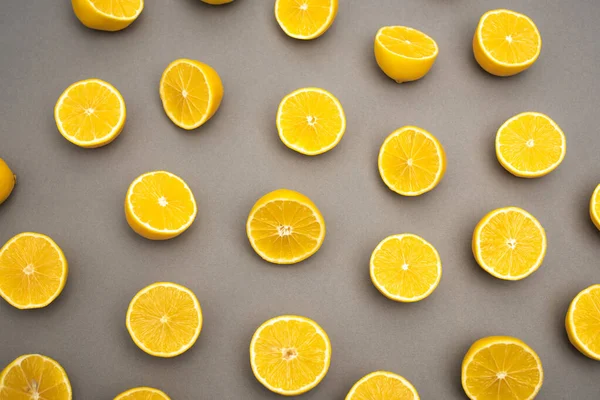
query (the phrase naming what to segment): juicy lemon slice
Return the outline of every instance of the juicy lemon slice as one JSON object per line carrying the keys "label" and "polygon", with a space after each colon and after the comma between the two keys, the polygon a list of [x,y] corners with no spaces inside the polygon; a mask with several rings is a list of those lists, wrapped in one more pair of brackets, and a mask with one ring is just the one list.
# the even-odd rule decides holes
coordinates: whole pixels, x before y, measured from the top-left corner
{"label": "juicy lemon slice", "polygon": [[394,373],[385,371],[377,371],[367,375],[361,379],[355,384],[347,395],[345,400],[420,400],[419,396],[414,386],[407,380],[403,377]]}
{"label": "juicy lemon slice", "polygon": [[284,189],[279,189],[265,195],[258,200],[250,211],[246,227],[247,235],[251,245],[258,255],[267,261],[278,264],[291,264],[299,262],[313,255],[321,246],[325,238],[326,228],[324,219],[317,207],[309,198],[295,191]]}
{"label": "juicy lemon slice", "polygon": [[223,85],[218,73],[210,66],[198,61],[186,59],[179,59],[172,62],[164,71],[160,83],[160,96],[165,112],[174,124],[183,129],[190,130],[197,128],[205,123],[215,114],[219,107],[223,96]]}
{"label": "juicy lemon slice", "polygon": [[152,388],[148,387],[138,387],[126,391],[118,395],[114,400],[170,400],[170,398],[163,392],[157,389]]}
{"label": "juicy lemon slice", "polygon": [[600,230],[600,183],[594,191],[590,200],[589,210],[592,221],[596,227]]}
{"label": "juicy lemon slice", "polygon": [[317,38],[326,32],[333,23],[337,14],[338,8],[338,0],[276,0],[275,5],[275,17],[282,30],[289,36],[296,39],[309,40]]}
{"label": "juicy lemon slice", "polygon": [[517,115],[506,121],[498,130],[495,144],[497,157],[502,166],[513,175],[525,178],[534,178],[544,176],[557,168],[564,158],[566,153],[566,142],[565,135],[557,124],[546,115],[535,112],[526,112]]}
{"label": "juicy lemon slice", "polygon": [[124,29],[136,20],[141,13],[144,7],[144,0],[72,0],[72,7],[78,19],[87,27],[98,30],[111,31],[118,31]]}
{"label": "juicy lemon slice", "polygon": [[473,49],[476,60],[482,68],[491,74],[498,76],[511,76],[530,68],[538,58],[541,51],[542,41],[539,31],[533,21],[528,16],[509,10],[499,9],[489,11],[482,16],[477,27],[473,40]]}
{"label": "juicy lemon slice", "polygon": [[331,356],[331,344],[325,331],[314,321],[304,317],[288,315],[284,315],[269,320],[262,324],[254,334],[250,346],[250,360],[252,369],[256,379],[268,389],[276,393],[288,396],[295,396],[306,392],[318,385],[325,376],[329,368]]}
{"label": "juicy lemon slice", "polygon": [[115,140],[122,131],[126,118],[126,106],[123,98],[116,88],[107,82],[97,79],[89,79],[74,83],[65,90],[59,98],[54,109],[54,115],[58,130],[65,139],[78,146],[86,148],[94,148],[104,146]]}
{"label": "juicy lemon slice", "polygon": [[376,35],[374,43],[374,51],[377,63],[383,72],[389,77],[399,83],[417,80],[426,75],[434,64],[438,54],[438,47],[435,41],[424,33],[412,28],[401,26],[387,26],[380,28]]}
{"label": "juicy lemon slice", "polygon": [[201,308],[197,298],[191,290],[178,284],[166,282],[159,282],[150,285],[138,292],[129,304],[126,319],[126,326],[134,342],[141,349],[152,356],[167,358],[178,356],[192,347],[195,343],[201,332],[203,320]]}
{"label": "juicy lemon slice", "polygon": [[379,172],[385,184],[394,192],[407,196],[418,196],[433,189],[443,178],[446,168],[446,158],[444,150],[438,140],[430,133],[420,128],[412,126],[405,126],[395,131],[386,138],[380,149],[378,161]]}
{"label": "juicy lemon slice", "polygon": [[0,157],[0,205],[9,197],[13,190],[16,184],[16,177],[11,170],[5,161]]}
{"label": "juicy lemon slice", "polygon": [[62,291],[66,283],[68,272],[68,263],[61,249],[52,239],[45,235],[37,233],[25,232],[15,236],[6,243],[0,250],[0,296],[13,306],[20,309],[44,308],[57,298]]}
{"label": "juicy lemon slice", "polygon": [[346,125],[346,117],[340,102],[330,93],[325,90],[317,88],[303,88],[288,94],[280,103],[277,114],[276,121],[280,139],[289,148],[305,155],[317,155],[329,151],[339,143],[345,133]]}
{"label": "juicy lemon slice", "polygon": [[391,235],[381,241],[372,254],[370,262],[370,274],[372,282],[381,293],[392,300],[403,302],[415,302],[423,299],[430,295],[439,284],[442,273],[442,267],[439,255],[435,248],[428,242],[419,236],[412,234]]}
{"label": "juicy lemon slice", "polygon": [[181,234],[191,226],[197,214],[197,206],[193,193],[186,183],[179,177],[166,171],[156,171],[143,174],[133,181],[128,190],[125,201],[125,212],[127,221],[132,229],[143,237],[153,240],[164,240],[173,238]]}
{"label": "juicy lemon slice", "polygon": [[468,351],[462,363],[462,385],[465,392],[471,400],[530,400],[535,398],[543,383],[543,370],[541,361],[535,351],[519,339],[503,336],[496,336],[483,338],[475,342]]}
{"label": "juicy lemon slice", "polygon": [[583,354],[590,358],[600,361],[600,285],[596,284],[589,287],[578,294],[571,303],[566,316],[566,328],[569,339],[574,346]]}
{"label": "juicy lemon slice", "polygon": [[13,400],[45,399],[52,400],[72,400],[72,391],[69,379],[65,371],[57,361],[45,356],[36,354],[22,355],[16,359],[5,368],[0,374],[0,399]]}
{"label": "juicy lemon slice", "polygon": [[506,207],[491,211],[479,222],[473,233],[472,248],[476,261],[482,268],[495,277],[506,280],[520,280],[530,275],[540,267],[546,253],[547,244],[545,231],[539,222],[529,212],[517,207]]}

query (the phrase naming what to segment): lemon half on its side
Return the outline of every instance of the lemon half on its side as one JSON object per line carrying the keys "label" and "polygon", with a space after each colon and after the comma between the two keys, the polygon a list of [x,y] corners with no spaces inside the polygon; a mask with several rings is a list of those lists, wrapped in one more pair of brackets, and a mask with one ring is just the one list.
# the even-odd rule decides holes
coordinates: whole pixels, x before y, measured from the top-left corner
{"label": "lemon half on its side", "polygon": [[92,29],[108,31],[118,31],[126,28],[137,19],[143,10],[144,6],[144,0],[72,0],[72,6],[76,16],[85,26]]}

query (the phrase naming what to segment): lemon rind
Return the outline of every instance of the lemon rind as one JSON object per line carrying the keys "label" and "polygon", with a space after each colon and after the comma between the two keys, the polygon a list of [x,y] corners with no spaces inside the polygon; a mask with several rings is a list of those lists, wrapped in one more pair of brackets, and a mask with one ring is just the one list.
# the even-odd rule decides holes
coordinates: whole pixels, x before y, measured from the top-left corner
{"label": "lemon rind", "polygon": [[[520,113],[510,118],[504,122],[497,132],[495,142],[495,149],[497,157],[501,165],[509,172],[517,177],[528,178],[536,178],[545,176],[556,169],[561,164],[565,157],[566,153],[566,138],[561,128],[550,117],[545,114],[537,112],[528,111]],[[525,116],[530,116],[539,117],[547,120],[560,135],[562,140],[561,151],[560,158],[554,163],[545,169],[537,171],[528,171],[520,170],[511,165],[504,157],[501,151],[501,143],[500,141],[501,133],[510,123]]]}
{"label": "lemon rind", "polygon": [[373,378],[378,376],[382,376],[400,381],[401,383],[411,391],[414,397],[413,400],[421,400],[416,389],[412,383],[402,376],[392,372],[380,370],[380,371],[371,372],[362,378],[354,384],[347,395],[346,394],[345,400],[352,400],[355,393],[358,388],[367,381]]}
{"label": "lemon rind", "polygon": [[[370,261],[370,276],[374,285],[383,295],[391,300],[407,303],[416,302],[424,299],[433,293],[440,283],[442,275],[442,265],[440,255],[433,245],[421,237],[417,235],[409,233],[405,233],[403,234],[399,234],[391,235],[383,239],[374,250],[372,253]],[[395,239],[401,240],[406,237],[410,237],[415,239],[432,249],[436,256],[437,260],[437,270],[438,272],[436,281],[432,284],[426,292],[418,296],[411,297],[407,297],[391,293],[378,281],[375,272],[375,266],[374,261],[376,253],[380,250],[383,245],[390,240]]]}
{"label": "lemon rind", "polygon": [[[302,154],[310,156],[314,156],[322,154],[332,149],[337,146],[344,136],[347,124],[344,110],[339,100],[332,94],[326,90],[314,87],[308,87],[295,90],[287,95],[281,100],[276,117],[276,123],[280,139],[287,147]],[[337,107],[339,116],[342,122],[342,125],[339,132],[337,133],[336,138],[331,144],[314,151],[309,151],[300,146],[289,142],[285,136],[284,130],[281,126],[280,120],[283,114],[283,109],[287,101],[301,93],[305,93],[307,92],[317,92],[331,99]]]}
{"label": "lemon rind", "polygon": [[[272,318],[260,325],[253,335],[250,345],[250,360],[253,373],[256,379],[264,386],[273,392],[286,396],[296,396],[308,392],[317,386],[324,378],[328,372],[331,361],[331,342],[325,330],[317,323],[313,320],[305,317],[294,315],[284,315]],[[297,321],[310,324],[323,339],[326,345],[324,367],[320,374],[316,377],[314,381],[296,390],[287,390],[275,387],[270,384],[259,374],[254,361],[256,357],[255,345],[260,336],[260,333],[267,327],[280,321]]]}
{"label": "lemon rind", "polygon": [[[153,356],[164,358],[171,358],[182,354],[194,346],[201,332],[203,324],[203,316],[200,304],[195,294],[187,287],[171,282],[157,282],[147,286],[139,291],[133,298],[129,304],[126,316],[126,327],[134,343],[143,351]],[[181,346],[177,351],[167,352],[156,351],[149,348],[140,341],[135,334],[135,332],[131,325],[130,319],[135,304],[140,297],[157,287],[170,287],[181,291],[189,295],[193,302],[197,311],[199,323],[194,334],[189,342]]]}

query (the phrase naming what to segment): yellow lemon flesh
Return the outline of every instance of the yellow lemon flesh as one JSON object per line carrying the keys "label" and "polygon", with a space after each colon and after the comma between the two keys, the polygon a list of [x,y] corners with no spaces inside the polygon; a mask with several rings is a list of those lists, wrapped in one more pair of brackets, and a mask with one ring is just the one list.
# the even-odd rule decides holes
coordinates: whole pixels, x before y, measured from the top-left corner
{"label": "yellow lemon flesh", "polygon": [[435,62],[438,54],[438,47],[435,41],[424,33],[412,28],[401,26],[388,26],[380,28],[376,35],[374,45],[374,51],[377,63],[383,72],[389,77],[399,83],[416,80],[420,79],[427,74]]}
{"label": "yellow lemon flesh", "polygon": [[44,308],[57,298],[62,291],[66,283],[68,274],[68,263],[60,247],[48,236],[37,233],[25,232],[12,237],[0,250],[0,296],[13,306],[19,309]]}
{"label": "yellow lemon flesh", "polygon": [[472,248],[476,261],[485,271],[498,278],[505,280],[520,280],[530,275],[538,269],[542,263],[547,250],[547,243],[545,231],[536,218],[526,211],[517,207],[506,207],[491,211],[479,222],[473,233]]}
{"label": "yellow lemon flesh", "polygon": [[596,227],[600,230],[600,183],[594,191],[590,200],[589,211],[592,221]]}
{"label": "yellow lemon flesh", "polygon": [[258,200],[250,211],[246,227],[247,235],[251,245],[258,255],[268,262],[279,264],[291,264],[299,262],[313,255],[321,246],[325,238],[326,228],[324,219],[317,207],[309,198],[297,192],[286,189],[279,189],[265,195]]}
{"label": "yellow lemon flesh", "polygon": [[489,73],[498,76],[509,76],[517,74],[531,67],[538,58],[541,51],[542,41],[539,31],[533,21],[528,16],[509,10],[499,9],[489,11],[482,16],[477,27],[473,40],[473,49],[475,58],[479,65]]}
{"label": "yellow lemon flesh", "polygon": [[113,399],[116,400],[170,400],[170,398],[163,392],[157,389],[152,388],[148,387],[138,387],[126,391],[120,394]]}
{"label": "yellow lemon flesh", "polygon": [[179,177],[166,171],[155,171],[143,174],[133,181],[127,192],[125,202],[125,213],[127,221],[132,229],[140,235],[150,240],[165,240],[173,238],[181,234],[191,226],[197,214],[197,206],[193,193],[186,183]]}
{"label": "yellow lemon flesh", "polygon": [[345,400],[420,400],[419,396],[414,386],[407,380],[403,377],[394,373],[385,371],[377,371],[367,375],[361,379],[355,384],[347,395]]}
{"label": "yellow lemon flesh", "polygon": [[193,130],[204,124],[215,114],[219,107],[223,96],[223,85],[218,73],[210,66],[198,61],[186,59],[179,59],[172,62],[164,71],[160,83],[160,96],[165,112],[174,124],[181,128],[188,130]]}
{"label": "yellow lemon flesh", "polygon": [[78,146],[86,148],[94,148],[103,146],[115,140],[122,131],[126,118],[126,106],[123,98],[116,88],[104,81],[97,79],[89,79],[74,83],[65,90],[59,98],[54,109],[55,122],[59,131],[65,139]]}
{"label": "yellow lemon flesh", "polygon": [[30,354],[18,357],[3,370],[0,375],[0,399],[13,400],[32,400],[36,399],[45,400],[72,400],[72,389],[67,375],[64,369],[54,360],[46,356],[35,354]]}
{"label": "yellow lemon flesh", "polygon": [[72,7],[78,19],[86,26],[92,29],[108,31],[118,31],[124,29],[136,20],[141,13],[144,7],[144,0],[72,0]]}
{"label": "yellow lemon flesh", "polygon": [[428,242],[419,236],[411,234],[401,234],[387,237],[373,251],[370,262],[370,274],[372,282],[381,293],[390,299],[401,302],[415,302],[423,299],[430,295],[439,284],[442,273],[442,267],[439,255],[435,248]]}
{"label": "yellow lemon flesh", "polygon": [[581,353],[590,358],[600,361],[600,285],[596,284],[589,287],[582,291],[575,297],[571,303],[566,316],[566,328],[568,335],[570,341]]}
{"label": "yellow lemon flesh", "polygon": [[405,196],[417,196],[432,190],[443,178],[446,168],[446,158],[444,150],[438,140],[430,133],[420,128],[412,126],[406,126],[395,131],[386,138],[380,149],[378,161],[379,172],[385,184],[393,191]]}
{"label": "yellow lemon flesh", "polygon": [[525,178],[536,178],[546,175],[558,167],[566,155],[566,142],[565,135],[557,124],[546,115],[535,112],[526,112],[517,115],[506,121],[498,130],[495,143],[497,157],[502,166],[513,175]]}
{"label": "yellow lemon flesh", "polygon": [[16,184],[16,177],[11,170],[5,161],[0,157],[0,204],[7,200],[14,188]]}
{"label": "yellow lemon flesh", "polygon": [[289,148],[305,155],[317,155],[329,151],[339,143],[345,133],[346,125],[346,117],[340,102],[330,93],[322,89],[314,88],[303,88],[288,94],[280,103],[277,114],[276,121],[280,139]]}
{"label": "yellow lemon flesh", "polygon": [[304,317],[285,315],[268,320],[259,327],[253,336],[250,346],[250,361],[253,372],[257,380],[267,388],[276,393],[288,396],[295,396],[306,392],[317,386],[327,373],[330,364],[331,354],[331,345],[327,334],[316,322]]}
{"label": "yellow lemon flesh", "polygon": [[208,4],[215,5],[220,5],[230,3],[234,0],[201,0],[204,2]]}
{"label": "yellow lemon flesh", "polygon": [[178,356],[192,347],[199,336],[202,328],[203,319],[200,304],[192,291],[178,284],[166,282],[159,282],[150,285],[139,291],[129,304],[126,319],[126,326],[135,344],[143,351],[153,356],[167,358]]}
{"label": "yellow lemon flesh", "polygon": [[282,30],[289,36],[296,39],[309,40],[317,38],[326,32],[333,23],[337,14],[338,8],[338,0],[276,0],[275,5],[275,17]]}
{"label": "yellow lemon flesh", "polygon": [[503,336],[481,338],[473,344],[467,353],[462,364],[462,385],[465,392],[471,400],[530,400],[535,398],[543,383],[543,370],[541,361],[535,351],[519,339]]}

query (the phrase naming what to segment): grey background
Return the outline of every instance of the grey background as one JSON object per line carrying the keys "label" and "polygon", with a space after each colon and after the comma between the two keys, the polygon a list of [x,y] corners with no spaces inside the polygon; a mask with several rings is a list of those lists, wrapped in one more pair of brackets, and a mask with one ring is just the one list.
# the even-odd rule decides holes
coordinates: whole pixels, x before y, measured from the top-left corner
{"label": "grey background", "polygon": [[[561,1],[483,0],[341,0],[337,20],[325,36],[308,43],[287,38],[273,19],[273,0],[237,0],[228,6],[212,7],[195,0],[147,0],[143,14],[130,28],[118,33],[97,32],[84,28],[73,15],[69,0],[3,0],[0,10],[0,154],[18,175],[18,187],[0,210],[0,243],[27,229],[48,234],[63,248],[71,267],[66,290],[52,305],[40,311],[19,311],[0,300],[0,366],[22,354],[37,352],[56,358],[68,371],[76,399],[109,399],[126,389],[143,384],[161,388],[175,399],[276,399],[252,377],[247,346],[255,329],[268,318],[288,312],[312,317],[328,331],[334,351],[328,377],[304,399],[342,399],[356,380],[377,368],[395,371],[413,382],[423,399],[464,399],[459,377],[462,358],[473,341],[486,335],[511,335],[523,339],[541,355],[546,375],[540,399],[596,399],[600,397],[600,364],[582,356],[567,341],[563,320],[570,300],[583,288],[599,281],[600,236],[587,215],[589,196],[600,179],[598,123],[600,3],[595,0]],[[311,259],[293,266],[275,266],[262,261],[249,247],[244,228],[248,211],[262,194],[281,187],[298,190],[313,199],[327,220],[328,234],[322,249]],[[124,322],[127,305],[138,289],[163,279],[190,286],[202,304],[206,325],[193,349],[174,359],[156,359],[140,351],[129,338]],[[472,230],[480,218],[495,207],[517,205],[531,211],[546,228],[549,246],[546,260],[538,272],[521,282],[506,283],[492,277],[476,266],[470,247]],[[186,179],[200,204],[198,219],[185,235],[167,242],[152,242],[136,235],[125,222],[122,203],[129,183],[141,173],[164,168]],[[385,235],[406,232],[418,233],[437,247],[443,260],[443,279],[431,297],[417,304],[397,304],[382,297],[369,280],[368,263],[371,252]],[[79,149],[62,138],[55,127],[52,109],[61,92],[72,82],[94,76],[115,84],[126,100],[128,115],[124,131],[114,143],[97,150]],[[339,98],[349,119],[346,135],[334,151],[311,159],[289,150],[278,140],[274,119],[278,103],[286,93],[303,86],[325,87]],[[376,161],[379,146],[390,131],[407,124],[419,125],[438,136],[448,155],[447,175],[435,190],[418,198],[403,198],[388,190],[378,176]],[[494,156],[493,141],[496,130],[506,119],[527,109],[548,113],[565,131],[569,148],[563,164],[549,176],[536,180],[517,179],[503,170]],[[499,6],[524,12],[535,20],[545,41],[540,59],[529,71],[506,80],[483,73],[472,57],[471,39],[480,15]],[[224,81],[225,95],[221,108],[209,123],[191,133],[178,129],[164,115],[157,92],[160,75],[169,62],[183,56],[212,64]],[[371,51],[376,29],[389,24],[414,26],[435,38],[441,50],[435,66],[423,81],[399,86],[379,71]]]}

